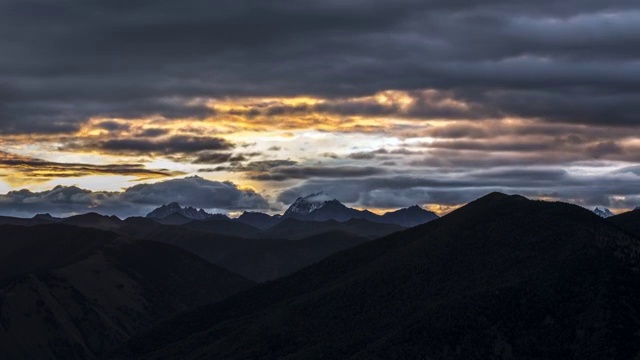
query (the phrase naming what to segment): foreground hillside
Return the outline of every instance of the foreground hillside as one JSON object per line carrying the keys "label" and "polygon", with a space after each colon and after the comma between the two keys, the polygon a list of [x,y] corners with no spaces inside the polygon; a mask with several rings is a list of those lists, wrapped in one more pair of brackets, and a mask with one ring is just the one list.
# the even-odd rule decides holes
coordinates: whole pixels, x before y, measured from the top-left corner
{"label": "foreground hillside", "polygon": [[640,237],[640,209],[636,209],[631,211],[620,214],[607,218],[607,222],[608,221],[616,225],[622,229],[627,231],[639,237]]}
{"label": "foreground hillside", "polygon": [[521,197],[494,193],[478,200],[436,221],[347,250],[281,280],[256,287],[222,302],[183,314],[131,340],[114,357],[121,358],[252,359],[257,358],[316,359],[510,359],[632,359],[640,356],[640,309],[639,240],[586,210],[569,204],[531,201]]}
{"label": "foreground hillside", "polygon": [[183,250],[166,244],[122,238],[114,233],[85,228],[57,224],[28,227],[0,225],[0,245],[3,249],[0,253],[0,358],[5,359],[87,359],[103,354],[134,334],[181,311],[223,299],[253,285],[250,281],[213,265]]}
{"label": "foreground hillside", "polygon": [[[217,265],[257,282],[272,280],[292,273],[337,252],[371,240],[346,231],[355,227],[351,223],[359,224],[359,221],[343,223],[329,222],[302,222],[290,219],[300,226],[291,227],[278,226],[278,233],[272,238],[245,238],[217,233],[215,231],[230,223],[222,221],[198,222],[200,224],[209,226],[213,231],[206,231],[206,227],[200,226],[194,229],[188,226],[174,226],[159,224],[147,219],[132,219],[127,219],[128,226],[121,228],[120,231],[142,238],[174,245],[189,251]],[[290,240],[277,235],[296,236],[296,240]],[[244,224],[231,222],[235,226]],[[387,229],[390,225],[380,224]],[[399,229],[395,226],[391,226],[395,231]],[[295,234],[300,234],[299,239]]]}

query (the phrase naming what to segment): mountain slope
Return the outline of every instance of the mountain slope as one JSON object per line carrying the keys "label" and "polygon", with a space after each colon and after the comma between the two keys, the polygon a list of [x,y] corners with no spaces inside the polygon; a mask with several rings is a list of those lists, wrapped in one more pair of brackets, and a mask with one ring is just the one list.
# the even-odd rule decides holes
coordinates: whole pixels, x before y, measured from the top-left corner
{"label": "mountain slope", "polygon": [[122,238],[114,233],[63,225],[43,225],[30,227],[0,226],[2,252],[0,256],[0,353],[4,359],[47,358],[70,359],[85,359],[100,356],[132,335],[181,311],[216,301],[252,286],[252,282],[213,265],[181,249],[164,244]]}
{"label": "mountain slope", "polygon": [[261,232],[259,229],[247,224],[227,219],[221,219],[213,218],[208,220],[198,221],[192,221],[184,225],[186,228],[216,234],[247,238],[255,238],[260,237]]}
{"label": "mountain slope", "polygon": [[609,209],[605,208],[599,209],[601,208],[596,207],[592,212],[602,218],[608,218],[614,216],[614,215]]}
{"label": "mountain slope", "polygon": [[22,218],[6,216],[0,216],[0,225],[10,225],[29,226],[47,224],[54,223],[56,220],[49,219],[36,216],[32,218]]}
{"label": "mountain slope", "polygon": [[62,224],[92,228],[102,230],[115,230],[124,224],[122,220],[115,216],[108,216],[102,215],[95,213],[85,213],[87,214],[76,215],[60,220],[61,225]]}
{"label": "mountain slope", "polygon": [[633,234],[640,237],[640,209],[637,208],[632,211],[627,212],[620,214],[607,218],[607,222],[608,221]]}
{"label": "mountain slope", "polygon": [[377,221],[392,224],[397,224],[406,227],[412,227],[420,225],[439,218],[436,214],[430,211],[423,209],[417,205],[415,205],[408,208],[400,209],[396,211],[386,213],[382,215],[380,220]]}
{"label": "mountain slope", "polygon": [[386,224],[374,222],[362,219],[351,219],[347,221],[341,222],[335,220],[317,221],[307,221],[289,218],[268,229],[264,232],[263,237],[274,238],[283,238],[295,240],[316,236],[331,231],[339,231],[355,235],[372,239],[382,237],[398,231],[405,230],[401,226],[393,224]]}
{"label": "mountain slope", "polygon": [[217,261],[216,264],[255,281],[260,282],[277,279],[290,274],[304,267],[317,262],[335,253],[369,241],[371,239],[340,231],[331,231],[297,240],[273,239],[262,240],[231,254]]}
{"label": "mountain slope", "polygon": [[263,230],[273,226],[280,221],[280,216],[272,216],[264,213],[258,212],[252,212],[244,211],[239,217],[235,219],[235,221],[250,225],[259,229]]}
{"label": "mountain slope", "polygon": [[494,193],[484,197],[438,220],[347,250],[281,280],[260,286],[217,304],[186,313],[131,340],[119,355],[152,358],[177,357],[191,359],[212,357],[229,359],[270,358],[305,359],[334,358],[367,359],[465,359],[520,358],[629,359],[638,356],[640,349],[640,303],[634,300],[640,296],[639,241],[582,208],[567,204],[530,201],[525,198]]}
{"label": "mountain slope", "polygon": [[206,212],[202,209],[198,209],[191,207],[182,207],[176,202],[172,202],[155,209],[145,216],[149,218],[160,219],[164,219],[172,215],[177,214],[192,220],[204,220],[216,216],[226,216],[218,214],[216,215],[210,214]]}
{"label": "mountain slope", "polygon": [[127,230],[143,238],[177,246],[191,252],[208,261],[254,281],[261,282],[275,279],[289,274],[305,266],[309,265],[337,252],[370,240],[371,239],[344,232],[327,230],[322,233],[294,240],[279,238],[243,238],[200,231],[179,226],[168,226],[160,225],[151,230],[142,232],[133,227]]}

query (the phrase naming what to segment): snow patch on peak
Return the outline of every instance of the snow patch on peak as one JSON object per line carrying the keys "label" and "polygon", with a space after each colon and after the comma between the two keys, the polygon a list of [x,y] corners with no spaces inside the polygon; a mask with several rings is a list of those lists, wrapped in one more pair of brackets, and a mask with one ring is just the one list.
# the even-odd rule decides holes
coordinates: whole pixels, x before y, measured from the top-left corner
{"label": "snow patch on peak", "polygon": [[307,215],[312,212],[318,209],[323,207],[327,202],[336,200],[330,197],[327,193],[323,192],[312,194],[304,197],[300,197],[296,199],[294,203],[287,209],[284,215],[289,215],[293,214],[300,215]]}
{"label": "snow patch on peak", "polygon": [[163,219],[169,216],[174,214],[178,214],[191,219],[198,220],[202,220],[210,218],[215,216],[206,212],[202,209],[198,209],[191,207],[182,207],[176,202],[172,202],[166,205],[163,205],[149,213],[146,217],[150,218]]}
{"label": "snow patch on peak", "polygon": [[601,208],[596,207],[593,211],[595,214],[603,218],[607,218],[613,216],[615,215],[608,209],[606,208],[599,209]]}

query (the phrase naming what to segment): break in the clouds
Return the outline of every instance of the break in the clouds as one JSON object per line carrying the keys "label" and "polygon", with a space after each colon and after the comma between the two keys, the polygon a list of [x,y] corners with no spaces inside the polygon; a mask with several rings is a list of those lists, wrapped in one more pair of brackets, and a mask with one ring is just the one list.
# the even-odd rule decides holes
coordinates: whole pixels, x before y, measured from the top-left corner
{"label": "break in the clouds", "polygon": [[0,150],[23,160],[0,164],[0,189],[10,191],[26,185],[33,192],[47,191],[65,178],[99,194],[103,183],[88,178],[88,174],[117,178],[118,184],[128,188],[131,180],[199,174],[217,182],[231,181],[274,200],[268,206],[278,208],[305,192],[332,190],[339,199],[357,206],[396,207],[415,203],[456,206],[492,190],[501,190],[595,206],[633,207],[640,192],[631,185],[637,178],[640,159],[640,9],[637,0],[550,1],[337,0],[321,1],[157,1],[4,0],[0,6]]}
{"label": "break in the clouds", "polygon": [[78,163],[66,163],[47,161],[40,159],[18,155],[0,151],[0,176],[28,177],[37,179],[72,178],[95,175],[116,175],[133,176],[139,179],[161,178],[181,175],[182,173],[165,169],[148,169],[142,164],[117,164],[97,165]]}
{"label": "break in the clouds", "polygon": [[268,207],[267,202],[262,196],[251,190],[242,189],[230,182],[216,182],[197,177],[169,180],[152,184],[139,184],[118,192],[93,191],[73,186],[58,186],[49,190],[38,192],[26,190],[13,191],[0,196],[0,208],[3,215],[14,215],[23,216],[36,213],[48,213],[62,215],[82,213],[93,211],[105,214],[115,214],[122,217],[136,215],[143,215],[155,207],[175,201],[180,203],[212,210],[226,212],[247,209],[264,209]]}

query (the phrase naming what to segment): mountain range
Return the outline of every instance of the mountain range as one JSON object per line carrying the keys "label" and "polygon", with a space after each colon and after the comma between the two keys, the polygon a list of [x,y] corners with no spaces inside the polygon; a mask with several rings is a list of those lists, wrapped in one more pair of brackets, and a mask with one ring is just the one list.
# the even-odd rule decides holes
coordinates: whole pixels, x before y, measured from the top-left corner
{"label": "mountain range", "polygon": [[263,230],[267,229],[287,219],[322,222],[332,220],[343,222],[353,219],[361,219],[384,224],[394,224],[405,227],[412,227],[439,218],[435,213],[423,209],[417,205],[378,215],[367,210],[359,210],[348,207],[325,193],[318,193],[297,198],[282,215],[270,215],[258,212],[245,212],[236,219],[231,219],[227,216],[222,214],[210,214],[201,209],[197,209],[190,207],[182,207],[175,202],[160,207],[147,214],[146,217],[155,219],[160,222],[167,224],[178,225],[186,224],[192,220],[234,220],[254,227]]}
{"label": "mountain range", "polygon": [[[634,359],[640,354],[640,264],[640,210],[604,218],[576,205],[529,200],[521,196],[492,193],[433,221],[410,228],[364,218],[368,212],[348,208],[327,197],[302,198],[290,213],[277,216],[248,212],[235,219],[213,215],[197,221],[186,216],[192,211],[174,211],[163,218],[145,217],[118,218],[91,213],[59,219],[43,214],[30,219],[0,217],[0,240],[0,353],[3,359],[41,358],[76,359],[111,358],[119,359],[142,358],[305,359],[334,358],[361,359],[383,358],[420,359],[502,359],[517,358]],[[324,220],[322,213],[337,210],[365,216]],[[411,208],[393,213],[398,222]]]}
{"label": "mountain range", "polygon": [[632,359],[640,355],[640,302],[635,301],[640,295],[640,240],[636,235],[578,206],[529,200],[522,197],[493,193],[471,203],[438,220],[349,249],[282,279],[246,291],[221,302],[187,312],[131,339],[113,357],[175,358],[196,359],[210,356],[227,359],[265,358],[312,359],[330,358],[353,359],[469,359],[527,358]]}
{"label": "mountain range", "polygon": [[178,214],[187,218],[195,220],[202,220],[210,218],[216,216],[206,212],[202,209],[196,209],[192,207],[181,207],[177,202],[173,202],[166,205],[163,205],[160,207],[147,214],[147,217],[152,218],[159,219],[163,219],[174,214]]}

